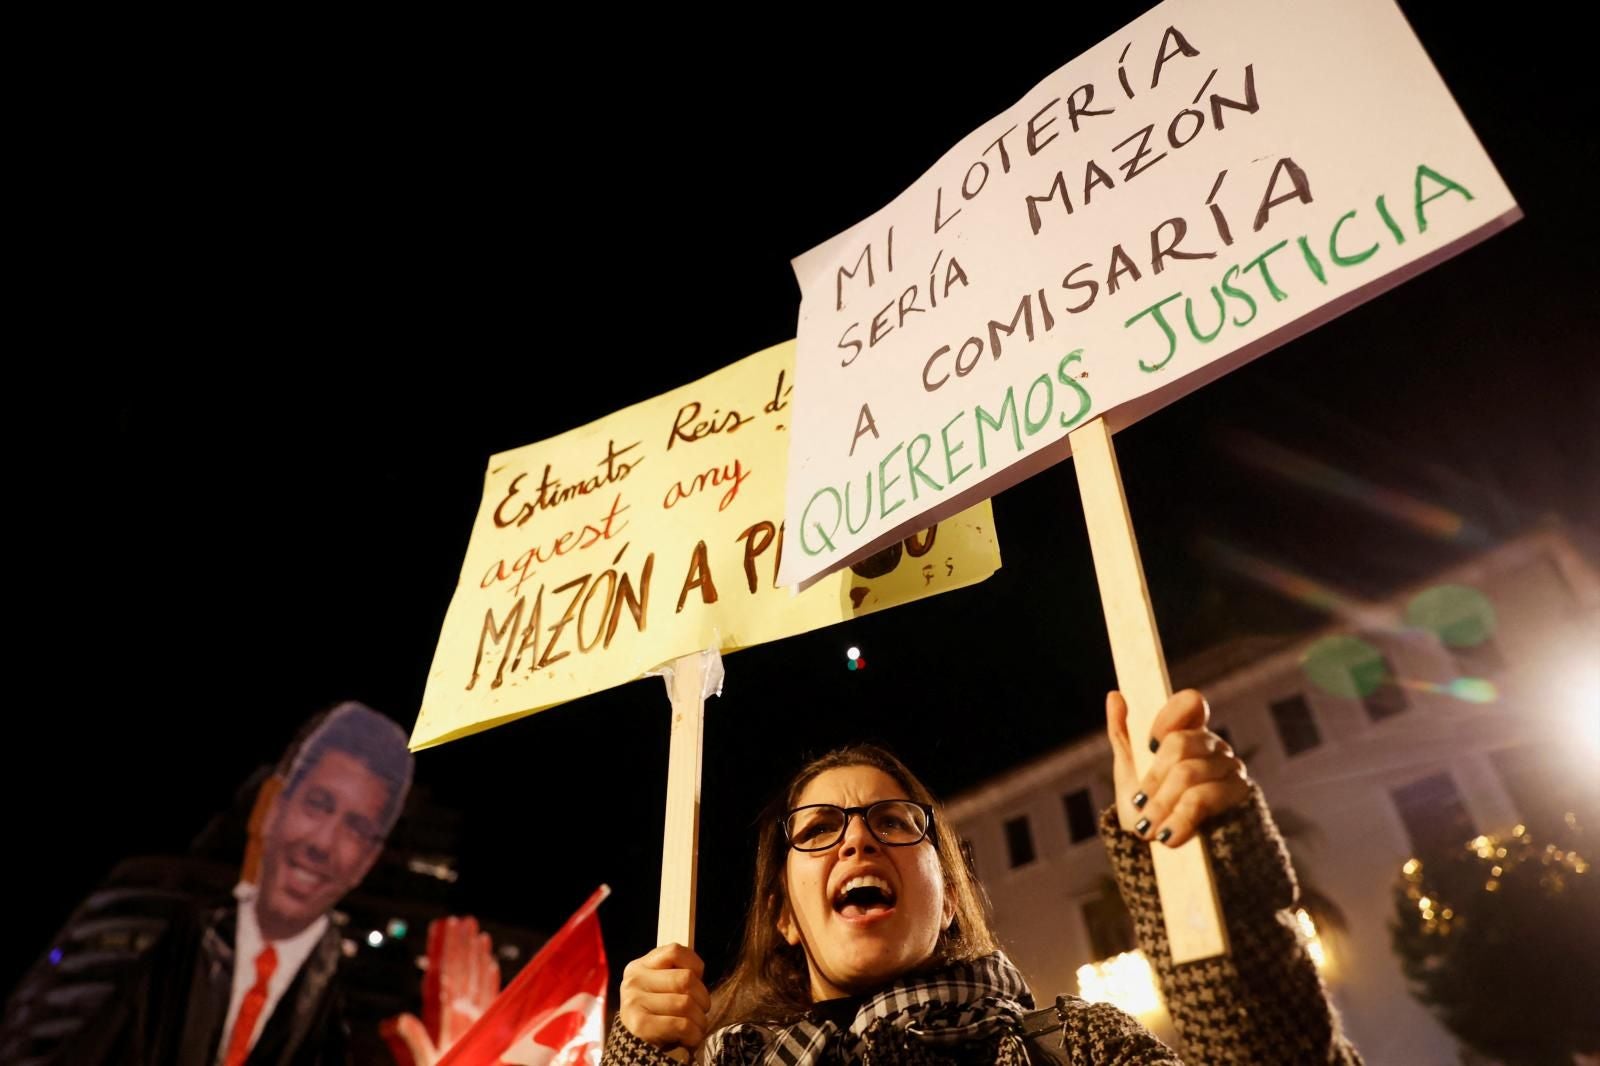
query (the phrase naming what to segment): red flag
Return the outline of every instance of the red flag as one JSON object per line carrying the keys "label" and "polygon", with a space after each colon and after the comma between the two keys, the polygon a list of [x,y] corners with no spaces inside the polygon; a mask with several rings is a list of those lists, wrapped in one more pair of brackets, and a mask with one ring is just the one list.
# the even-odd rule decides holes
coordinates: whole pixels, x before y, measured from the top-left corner
{"label": "red flag", "polygon": [[438,1066],[494,1066],[503,1062],[515,1066],[600,1066],[608,971],[596,908],[611,890],[602,885],[544,946],[440,1061]]}

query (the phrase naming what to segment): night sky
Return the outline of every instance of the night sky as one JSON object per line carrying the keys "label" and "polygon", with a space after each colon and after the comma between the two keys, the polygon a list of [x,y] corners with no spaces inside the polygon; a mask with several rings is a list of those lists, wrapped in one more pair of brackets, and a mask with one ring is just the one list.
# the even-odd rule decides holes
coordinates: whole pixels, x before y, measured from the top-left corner
{"label": "night sky", "polygon": [[[488,455],[573,428],[794,335],[799,296],[788,260],[878,209],[964,135],[1137,12],[1103,6],[1087,14],[977,15],[961,25],[926,12],[928,43],[912,45],[894,30],[710,22],[591,27],[389,24],[193,54],[166,48],[72,105],[72,158],[46,218],[60,235],[40,263],[53,327],[12,351],[44,385],[12,391],[22,479],[41,501],[12,513],[35,546],[11,562],[39,601],[19,653],[1,785],[17,839],[9,899],[23,923],[2,939],[0,989],[7,989],[79,900],[121,856],[179,851],[252,769],[277,755],[306,715],[344,697],[364,700],[410,727],[464,553]],[[1553,517],[1592,550],[1600,536],[1600,317],[1596,311],[1592,60],[1575,31],[1402,5],[1527,216],[1507,231],[1151,417],[1116,440],[1168,659],[1175,662],[1229,636],[1305,632],[1329,620],[1318,610],[1240,577],[1221,561],[1243,551],[1357,596],[1380,596]],[[1113,674],[1070,462],[994,499],[1004,569],[970,589],[728,657],[726,692],[707,709],[699,944],[715,969],[739,931],[757,811],[803,756],[855,738],[885,741],[946,796],[1097,727]],[[649,678],[418,755],[417,780],[465,816],[456,907],[513,924],[552,929],[601,881],[616,891],[601,913],[614,972],[653,944],[668,720],[664,686]],[[1381,488],[1462,517],[1464,534],[1447,540],[1363,505]],[[1274,447],[1359,480],[1352,498],[1263,468]],[[871,669],[847,672],[843,650],[859,644]]]}

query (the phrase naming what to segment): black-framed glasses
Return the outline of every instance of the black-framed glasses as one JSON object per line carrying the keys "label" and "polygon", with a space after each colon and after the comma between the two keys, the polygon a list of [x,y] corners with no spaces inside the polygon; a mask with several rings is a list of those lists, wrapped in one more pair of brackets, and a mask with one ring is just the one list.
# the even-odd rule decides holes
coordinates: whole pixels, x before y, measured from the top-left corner
{"label": "black-framed glasses", "polygon": [[793,809],[785,817],[782,824],[787,841],[792,848],[805,852],[825,851],[837,845],[845,834],[851,816],[859,815],[873,838],[882,845],[899,847],[915,845],[925,839],[932,827],[933,813],[931,806],[904,799],[878,801],[866,807],[843,808],[832,804],[812,804]]}

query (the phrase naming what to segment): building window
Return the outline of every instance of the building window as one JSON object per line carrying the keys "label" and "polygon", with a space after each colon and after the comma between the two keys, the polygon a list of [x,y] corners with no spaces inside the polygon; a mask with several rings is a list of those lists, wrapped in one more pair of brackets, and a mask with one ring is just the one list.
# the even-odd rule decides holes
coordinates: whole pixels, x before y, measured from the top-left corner
{"label": "building window", "polygon": [[1487,638],[1477,644],[1469,647],[1454,647],[1450,649],[1455,660],[1459,676],[1470,678],[1491,678],[1501,673],[1505,667],[1505,660],[1493,638]]}
{"label": "building window", "polygon": [[1028,818],[1024,815],[1007,821],[1004,826],[1010,866],[1015,868],[1030,864],[1036,856]]}
{"label": "building window", "polygon": [[1440,772],[1391,791],[1392,799],[1408,834],[1414,852],[1435,856],[1459,850],[1477,832],[1451,776]]}
{"label": "building window", "polygon": [[1321,736],[1304,694],[1296,694],[1289,698],[1273,702],[1270,706],[1272,718],[1286,755],[1291,757],[1321,745]]}
{"label": "building window", "polygon": [[1357,690],[1369,693],[1363,697],[1363,705],[1370,719],[1376,722],[1401,713],[1408,708],[1409,702],[1404,691],[1397,682],[1395,671],[1386,656],[1380,656],[1361,667],[1363,671],[1370,671],[1370,677],[1357,676]]}
{"label": "building window", "polygon": [[1130,914],[1114,883],[1107,883],[1098,897],[1083,904],[1081,909],[1094,960],[1103,960],[1138,948],[1134,925]]}
{"label": "building window", "polygon": [[1097,836],[1097,819],[1089,789],[1080,789],[1067,794],[1063,798],[1070,840],[1074,843]]}

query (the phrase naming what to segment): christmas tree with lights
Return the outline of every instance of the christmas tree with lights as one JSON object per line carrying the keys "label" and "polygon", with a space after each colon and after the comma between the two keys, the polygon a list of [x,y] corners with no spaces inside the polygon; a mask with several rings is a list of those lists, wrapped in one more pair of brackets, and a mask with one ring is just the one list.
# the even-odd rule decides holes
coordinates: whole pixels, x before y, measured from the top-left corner
{"label": "christmas tree with lights", "polygon": [[1575,1054],[1600,1052],[1600,888],[1592,865],[1580,851],[1584,838],[1577,818],[1569,813],[1542,841],[1520,824],[1505,836],[1481,836],[1442,854],[1416,856],[1405,862],[1395,888],[1396,915],[1391,927],[1393,946],[1416,995],[1457,1038],[1474,1050],[1510,1066],[1571,1066]]}

